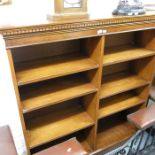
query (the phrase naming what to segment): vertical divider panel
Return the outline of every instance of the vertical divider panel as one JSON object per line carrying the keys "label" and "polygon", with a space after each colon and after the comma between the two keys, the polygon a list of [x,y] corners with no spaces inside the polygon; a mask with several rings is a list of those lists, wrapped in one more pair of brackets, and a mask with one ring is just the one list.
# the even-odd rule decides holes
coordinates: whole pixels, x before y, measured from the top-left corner
{"label": "vertical divider panel", "polygon": [[8,49],[7,52],[8,57],[10,65],[12,77],[15,91],[18,104],[18,108],[21,122],[22,127],[25,140],[26,144],[27,151],[28,155],[30,155],[30,149],[28,145],[28,142],[26,128],[25,123],[23,115],[23,111],[22,108],[23,110],[21,103],[19,92],[18,86],[15,73],[14,64],[13,60],[12,53],[11,49]]}
{"label": "vertical divider panel", "polygon": [[103,61],[102,63],[103,57],[103,52],[105,37],[103,36],[99,37],[96,37],[87,39],[85,44],[85,49],[91,59],[95,61],[99,65],[97,69],[90,71],[87,74],[87,76],[91,82],[98,90],[96,93],[89,95],[88,96],[84,98],[84,105],[86,109],[86,110],[93,119],[95,122],[95,124],[91,130],[89,136],[88,134],[87,140],[90,146],[95,150],[96,148],[97,129],[98,123],[97,125],[98,120],[99,106],[99,100],[101,84],[102,71],[102,67]]}

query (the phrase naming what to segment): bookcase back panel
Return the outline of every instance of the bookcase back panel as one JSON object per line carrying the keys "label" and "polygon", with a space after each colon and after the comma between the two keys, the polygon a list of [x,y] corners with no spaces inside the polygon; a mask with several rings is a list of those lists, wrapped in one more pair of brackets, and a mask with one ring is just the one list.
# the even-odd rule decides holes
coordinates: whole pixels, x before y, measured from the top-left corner
{"label": "bookcase back panel", "polygon": [[108,48],[106,47],[118,46],[125,45],[129,45],[134,43],[134,32],[128,32],[126,33],[114,34],[106,36],[105,43],[105,47]]}
{"label": "bookcase back panel", "polygon": [[155,30],[143,30],[139,31],[129,32],[114,34],[106,36],[105,45],[106,48],[114,46],[131,45],[135,45],[146,48],[146,49],[153,50],[155,51],[155,44],[154,46],[155,38]]}
{"label": "bookcase back panel", "polygon": [[62,55],[77,52],[81,51],[80,50],[80,48],[79,43],[80,45],[80,40],[74,40],[70,41],[66,41],[53,43],[47,44],[38,45],[22,47],[13,49],[13,54],[14,60],[15,62],[19,62],[31,60],[45,58],[53,56]]}
{"label": "bookcase back panel", "polygon": [[155,30],[154,29],[152,30],[148,30],[136,32],[135,36],[136,42],[138,45],[143,47],[149,50],[151,50],[155,52]]}
{"label": "bookcase back panel", "polygon": [[135,74],[140,77],[148,81],[148,82],[152,80],[154,74],[153,73],[155,69],[155,65],[153,65],[154,61],[154,57],[146,57],[148,58],[137,59],[139,60],[134,60],[126,62],[124,62],[108,66],[105,66],[103,69],[103,80],[104,78],[104,77],[108,76],[113,74],[113,75],[117,73],[126,73]]}
{"label": "bookcase back panel", "polygon": [[12,50],[14,61],[15,62],[20,62],[39,59],[50,57],[59,56],[66,54],[70,54],[79,53],[88,55],[93,53],[89,53],[89,51],[93,51],[91,49],[93,44],[97,44],[98,38],[99,37],[94,37],[90,39],[89,38],[81,39],[77,39],[73,40],[65,41],[58,42],[45,44],[28,46],[15,48],[13,49]]}
{"label": "bookcase back panel", "polygon": [[98,123],[98,129],[97,148],[100,149],[108,149],[108,148],[113,146],[117,144],[119,144],[123,141],[126,141],[132,135],[136,132],[136,128],[132,125],[127,122],[125,112],[120,112],[120,113],[110,116],[104,119],[101,119]]}
{"label": "bookcase back panel", "polygon": [[[78,99],[74,99],[67,101],[61,103],[56,105],[47,107],[42,109],[37,110],[31,113],[26,114],[24,115],[25,119],[27,125],[29,125],[29,121],[33,119],[41,117],[48,114],[51,114],[51,116],[53,115],[52,119],[53,118],[54,119],[58,119],[58,120],[63,118],[63,115],[61,113],[56,115],[59,117],[54,117],[56,114],[57,109],[58,111],[62,109],[67,109],[66,107],[72,107],[73,104],[74,106],[79,105],[82,109],[82,102],[81,104],[79,97]],[[68,109],[68,111],[71,112],[72,112],[72,111]]]}
{"label": "bookcase back panel", "polygon": [[127,109],[129,109],[136,106],[144,104],[146,99],[146,96],[142,96],[146,93],[148,96],[148,92],[146,92],[148,86],[144,86],[146,87],[141,87],[137,89],[130,90],[107,98],[100,100],[99,118],[99,119],[104,118],[108,116],[112,115],[116,113],[118,113]]}
{"label": "bookcase back panel", "polygon": [[124,62],[126,63],[121,63],[114,65],[107,66],[103,68],[103,76],[105,76],[117,73],[122,72],[128,72],[129,71],[130,63],[131,62]]}

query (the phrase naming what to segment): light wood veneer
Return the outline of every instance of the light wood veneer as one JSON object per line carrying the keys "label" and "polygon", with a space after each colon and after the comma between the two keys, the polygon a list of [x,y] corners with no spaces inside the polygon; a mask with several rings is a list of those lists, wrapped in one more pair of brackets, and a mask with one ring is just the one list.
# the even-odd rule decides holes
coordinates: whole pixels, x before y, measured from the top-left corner
{"label": "light wood veneer", "polygon": [[[54,144],[60,142],[60,138],[69,139],[66,137],[83,137],[83,139],[78,138],[81,143],[88,152],[94,151],[97,149],[106,149],[126,140],[132,136],[136,131],[135,127],[128,123],[126,119],[126,115],[135,110],[145,106],[149,93],[149,89],[155,68],[155,31],[153,27],[155,27],[154,16],[145,15],[147,16],[124,17],[126,18],[118,17],[96,20],[89,19],[82,21],[66,21],[52,22],[47,24],[25,27],[17,27],[0,29],[5,38],[15,91],[17,97],[20,116],[24,135],[28,152],[29,155],[34,152],[35,149],[51,143]],[[72,102],[68,106],[67,103],[73,99],[79,102]],[[20,62],[15,61],[20,58],[19,55],[22,57]],[[44,53],[40,52],[43,47]],[[30,50],[27,54],[26,50]]]}

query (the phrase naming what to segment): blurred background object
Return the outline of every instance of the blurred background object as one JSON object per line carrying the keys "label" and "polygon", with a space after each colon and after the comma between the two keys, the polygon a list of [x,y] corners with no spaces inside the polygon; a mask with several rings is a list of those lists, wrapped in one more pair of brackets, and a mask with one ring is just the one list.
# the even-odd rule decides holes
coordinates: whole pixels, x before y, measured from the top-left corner
{"label": "blurred background object", "polygon": [[12,3],[11,2],[11,0],[0,0],[0,5],[4,5]]}
{"label": "blurred background object", "polygon": [[118,8],[113,11],[113,15],[124,15],[126,16],[139,15],[145,14],[145,12],[143,4],[141,0],[120,0],[118,6],[116,7]]}
{"label": "blurred background object", "polygon": [[155,0],[143,0],[145,10],[148,11],[155,11]]}
{"label": "blurred background object", "polygon": [[145,4],[144,6],[146,11],[155,11],[155,4]]}

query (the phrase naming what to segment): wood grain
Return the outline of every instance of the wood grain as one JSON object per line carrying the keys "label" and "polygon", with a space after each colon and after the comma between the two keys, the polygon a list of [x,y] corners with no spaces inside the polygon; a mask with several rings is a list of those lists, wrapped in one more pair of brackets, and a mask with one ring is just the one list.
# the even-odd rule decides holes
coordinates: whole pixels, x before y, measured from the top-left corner
{"label": "wood grain", "polygon": [[11,49],[10,49],[6,52],[8,52],[8,56],[11,72],[12,77],[13,81],[13,84],[15,92],[15,93],[17,100],[19,115],[21,123],[21,126],[22,128],[25,141],[26,148],[27,150],[27,154],[30,155],[30,147],[29,149],[27,134],[26,135],[27,131],[26,129],[24,117],[22,111],[22,107],[20,97],[18,86],[16,78],[15,70],[14,65],[12,53]]}
{"label": "wood grain", "polygon": [[123,62],[133,60],[142,58],[151,56],[155,55],[155,52],[150,50],[148,50],[144,48],[131,46],[132,45],[124,45],[122,46],[110,47],[106,49],[105,50],[105,55],[103,61],[103,66],[111,65],[114,64]]}
{"label": "wood grain", "polygon": [[100,104],[99,116],[99,120],[100,119],[119,112],[130,108],[141,104],[145,102],[146,101],[137,96],[133,94],[129,93],[122,93],[124,94],[117,95],[113,97],[111,97],[107,99],[102,100]]}
{"label": "wood grain", "polygon": [[76,75],[78,76],[70,76],[62,79],[62,78],[51,81],[40,83],[37,85],[28,86],[23,88],[21,88],[22,100],[23,108],[23,112],[26,113],[52,105],[60,103],[64,101],[79,97],[84,96],[97,91],[97,88],[90,83],[85,77]]}
{"label": "wood grain", "polygon": [[87,72],[87,76],[90,81],[98,88],[98,91],[95,93],[91,95],[86,96],[84,99],[84,105],[86,110],[89,114],[95,121],[95,124],[90,132],[89,136],[87,136],[87,140],[90,146],[91,146],[94,150],[96,146],[97,126],[98,115],[99,105],[99,94],[101,82],[102,70],[102,65],[103,55],[104,45],[105,37],[103,36],[101,37],[96,37],[90,38],[86,40],[85,41],[83,45],[85,46],[85,49],[90,57],[99,64],[99,67],[97,69],[90,71]]}
{"label": "wood grain", "polygon": [[127,73],[116,73],[118,74],[110,75],[104,78],[104,81],[101,88],[101,94],[100,99],[101,99],[115,95],[126,91],[130,90],[146,85],[150,83],[150,82],[147,81],[141,78],[136,75],[134,75]]}
{"label": "wood grain", "polygon": [[22,63],[20,64],[16,64],[16,73],[18,84],[19,86],[32,83],[41,81],[45,80],[62,76],[80,72],[89,70],[99,67],[97,66],[99,65],[89,58],[85,56],[81,56],[74,54],[76,55],[70,55],[53,58],[44,59]]}
{"label": "wood grain", "polygon": [[[36,147],[51,141],[53,142],[58,139],[76,132],[79,133],[83,129],[86,131],[90,127],[89,133],[85,132],[84,137],[89,146],[95,150],[99,148],[104,149],[119,143],[127,139],[135,133],[135,128],[122,119],[126,117],[126,113],[120,112],[126,108],[129,113],[136,109],[129,108],[142,102],[141,99],[146,101],[148,94],[148,89],[151,82],[155,62],[154,59],[155,40],[153,27],[155,27],[154,15],[137,16],[133,17],[112,17],[104,19],[101,13],[101,19],[97,18],[91,18],[86,21],[79,19],[76,21],[65,21],[42,23],[39,25],[13,27],[9,25],[6,29],[3,25],[0,31],[6,41],[7,48],[19,49],[23,58],[22,51],[19,47],[28,46],[32,49],[26,54],[33,52],[33,45],[39,45],[50,53],[58,55],[58,57],[51,57],[48,59],[43,59],[45,53],[41,54],[41,59],[39,60],[33,55],[34,60],[29,62],[15,63],[14,69],[14,61],[11,57],[12,51],[8,52],[9,60],[11,63],[11,71],[17,71],[13,74],[13,78],[16,94],[18,100],[20,115],[23,126],[23,130],[28,141],[28,151]],[[80,55],[65,55],[71,51],[67,48],[63,49],[58,42],[62,41],[66,46],[66,40],[73,40],[78,38],[78,43],[75,47],[70,41],[69,43],[74,50],[72,52],[82,54]],[[62,77],[62,81],[50,88],[48,84],[41,92],[37,85],[41,85],[42,81],[59,78],[57,77]],[[74,75],[79,81],[70,80],[67,84],[64,76],[85,71],[90,82],[86,83],[82,76]],[[32,111],[23,115],[23,111],[22,107],[27,104],[20,102],[25,100],[35,98],[39,104],[32,103]],[[107,120],[101,126],[100,121],[103,119],[97,120],[99,111],[105,109],[107,113],[103,120]],[[49,100],[53,99],[54,103],[50,102],[45,106],[38,102],[45,99],[42,95],[46,93]],[[66,103],[60,101],[66,101],[75,98],[83,105],[73,102],[70,106],[66,106]],[[110,36],[110,45],[117,45],[114,47],[103,50],[107,43],[103,42]],[[57,41],[56,49],[50,51],[46,45]],[[118,116],[108,119],[116,112],[120,113],[119,121],[112,121]],[[103,108],[99,109],[99,103],[100,99],[104,99]],[[18,91],[27,86],[27,90],[21,91],[21,99]],[[90,94],[91,90],[97,88],[97,92]],[[131,95],[136,88],[137,96]],[[106,67],[111,67],[111,70],[106,73]],[[115,67],[115,63],[120,63],[119,68]],[[130,44],[131,46],[125,48],[124,44]],[[124,93],[124,97],[120,97],[119,93]],[[103,74],[103,81],[101,86],[102,72]],[[50,107],[56,109],[50,112]],[[133,47],[134,44],[141,46],[139,47]],[[55,107],[63,105],[60,109]],[[33,83],[35,87],[33,91],[32,86]],[[125,62],[127,65],[122,64],[120,62]],[[122,47],[115,47],[122,44]],[[144,90],[142,86],[147,86]],[[132,93],[128,95],[130,89]],[[85,45],[80,43],[84,41]],[[110,97],[108,100],[104,98],[108,97]],[[47,114],[45,109],[49,110]],[[62,51],[56,52],[57,49]],[[118,38],[117,33],[120,33]],[[83,53],[88,54],[83,56]],[[82,96],[82,101],[79,97]],[[61,88],[59,90],[59,84]],[[125,72],[127,69],[128,73]],[[134,31],[139,31],[138,33]]]}
{"label": "wood grain", "polygon": [[128,123],[129,122],[123,121],[125,122],[120,122],[113,124],[108,128],[103,129],[103,131],[98,133],[97,142],[97,149],[103,149],[103,150],[113,146],[127,140],[136,132],[136,128]]}
{"label": "wood grain", "polygon": [[80,143],[84,149],[85,150],[89,153],[93,152],[92,148],[90,146],[87,141],[81,141]]}
{"label": "wood grain", "polygon": [[80,105],[71,103],[71,104],[65,106],[64,108],[52,110],[54,111],[45,115],[28,120],[27,121],[27,128],[29,145],[31,149],[38,146],[57,139],[62,137],[80,130],[88,127],[94,124],[94,122],[90,116],[87,113]]}

